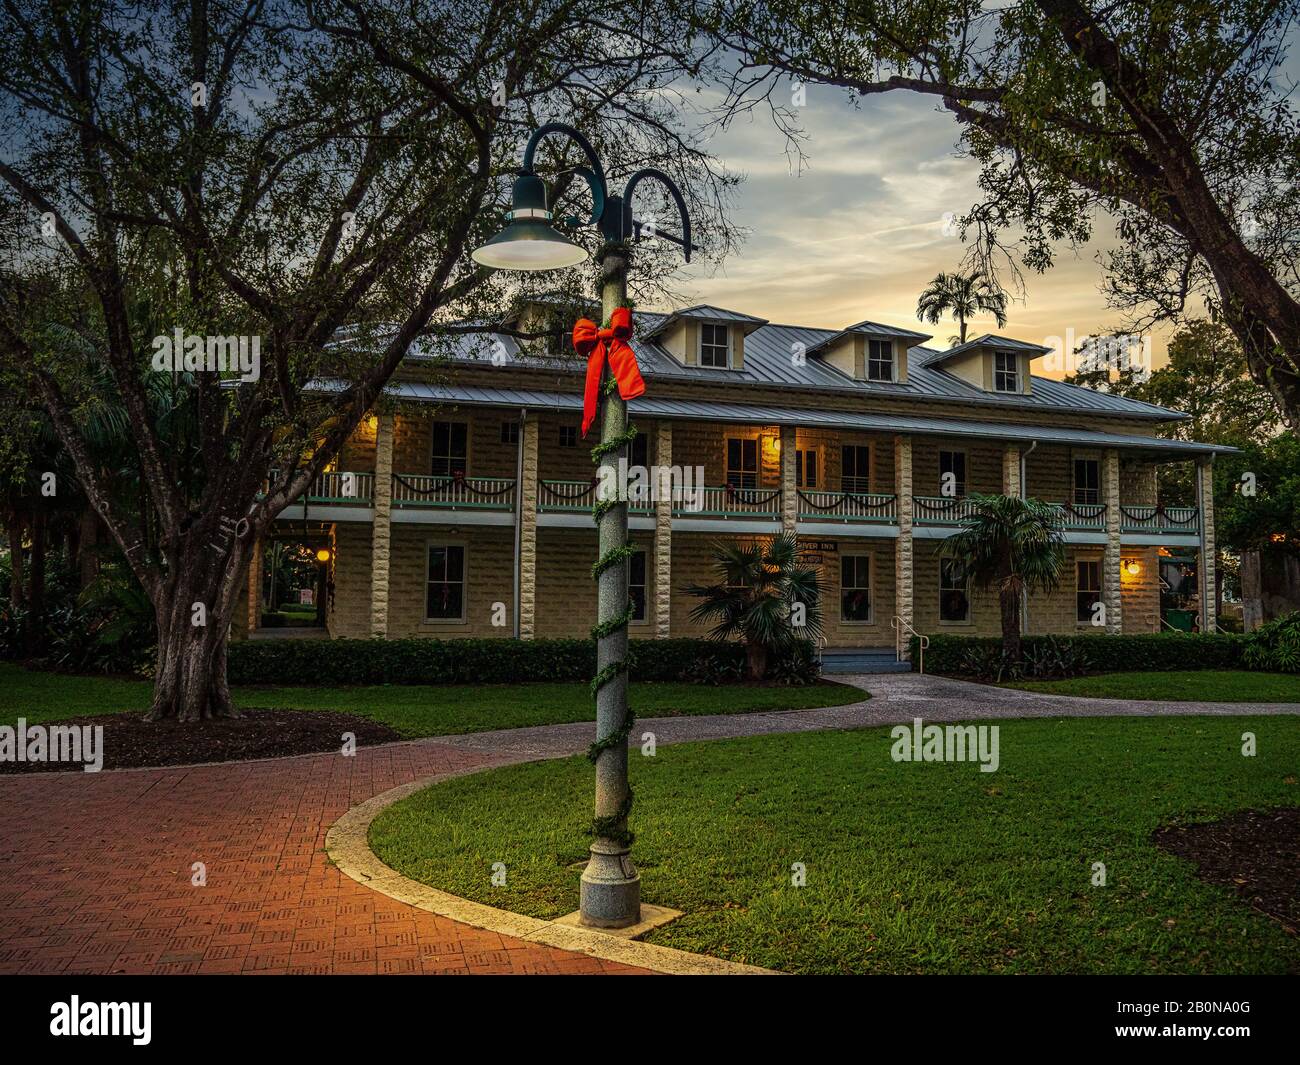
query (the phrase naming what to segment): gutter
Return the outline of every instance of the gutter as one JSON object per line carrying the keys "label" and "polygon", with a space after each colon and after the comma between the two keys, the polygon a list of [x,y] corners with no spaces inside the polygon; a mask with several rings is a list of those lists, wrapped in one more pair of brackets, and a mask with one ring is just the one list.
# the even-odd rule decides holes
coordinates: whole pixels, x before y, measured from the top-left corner
{"label": "gutter", "polygon": [[515,490],[516,497],[515,508],[514,535],[513,594],[513,634],[515,639],[519,639],[521,632],[520,616],[521,608],[521,570],[522,506],[522,485],[524,458],[525,425],[529,410],[523,406],[519,412]]}

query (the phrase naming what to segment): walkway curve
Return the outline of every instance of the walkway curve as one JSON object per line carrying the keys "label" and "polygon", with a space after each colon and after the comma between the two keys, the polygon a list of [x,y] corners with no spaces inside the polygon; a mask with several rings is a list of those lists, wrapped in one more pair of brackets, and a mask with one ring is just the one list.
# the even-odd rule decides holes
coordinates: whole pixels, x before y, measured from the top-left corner
{"label": "walkway curve", "polygon": [[[361,749],[351,758],[332,753],[239,763],[86,773],[7,775],[0,777],[0,806],[7,814],[0,840],[0,973],[490,973],[631,973],[628,965],[452,920],[382,894],[342,874],[324,853],[327,831],[350,809],[396,787],[529,760],[562,757],[585,749],[592,735],[590,722],[426,739]],[[986,718],[1182,714],[1300,714],[1300,704],[1143,703],[1041,695],[905,673],[841,678],[866,688],[874,698],[842,708],[640,720],[631,740],[653,731],[658,743],[883,725],[923,718],[934,721]]]}

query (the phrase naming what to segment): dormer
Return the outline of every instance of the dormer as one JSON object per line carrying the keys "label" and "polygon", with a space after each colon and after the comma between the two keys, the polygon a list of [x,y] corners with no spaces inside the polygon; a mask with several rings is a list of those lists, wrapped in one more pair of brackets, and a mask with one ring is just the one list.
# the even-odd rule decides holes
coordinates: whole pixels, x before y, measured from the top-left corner
{"label": "dormer", "polygon": [[600,318],[600,306],[598,302],[557,291],[521,297],[499,323],[504,327],[526,333],[558,332],[558,337],[550,337],[542,340],[520,342],[537,351],[565,351],[568,343],[567,334],[578,317]]}
{"label": "dormer", "polygon": [[908,349],[930,339],[929,335],[870,322],[860,322],[832,335],[806,352],[807,356],[817,358],[857,381],[882,384],[907,382]]}
{"label": "dormer", "polygon": [[927,365],[932,368],[941,368],[956,377],[986,392],[997,394],[1024,395],[1032,392],[1031,377],[1032,361],[1050,352],[1051,348],[993,335],[987,334],[931,357]]}
{"label": "dormer", "polygon": [[669,314],[644,334],[643,339],[655,341],[681,365],[722,371],[743,369],[745,336],[766,324],[766,320],[707,305],[697,305]]}

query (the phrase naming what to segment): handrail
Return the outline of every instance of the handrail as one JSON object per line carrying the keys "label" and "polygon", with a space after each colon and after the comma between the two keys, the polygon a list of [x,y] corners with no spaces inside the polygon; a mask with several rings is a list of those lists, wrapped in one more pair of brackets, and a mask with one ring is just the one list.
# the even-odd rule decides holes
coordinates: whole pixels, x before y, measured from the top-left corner
{"label": "handrail", "polygon": [[1162,616],[1158,616],[1154,614],[1148,614],[1147,619],[1148,623],[1158,620],[1160,625],[1157,631],[1165,630],[1180,633],[1184,631],[1172,625]]}
{"label": "handrail", "polygon": [[896,635],[896,661],[903,661],[902,644],[904,632],[908,633],[918,638],[919,653],[918,670],[920,674],[924,674],[924,651],[929,645],[929,638],[915,629],[899,615],[894,615],[891,621],[891,626],[894,630]]}

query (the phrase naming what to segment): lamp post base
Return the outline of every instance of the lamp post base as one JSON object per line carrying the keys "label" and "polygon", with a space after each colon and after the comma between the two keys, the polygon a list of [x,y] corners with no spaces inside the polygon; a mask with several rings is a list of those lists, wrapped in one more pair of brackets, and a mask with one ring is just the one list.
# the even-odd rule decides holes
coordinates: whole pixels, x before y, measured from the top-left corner
{"label": "lamp post base", "polygon": [[580,886],[580,924],[596,928],[621,928],[636,924],[641,920],[640,891],[640,877],[630,857],[629,848],[598,840],[590,846],[590,859],[581,877]]}

